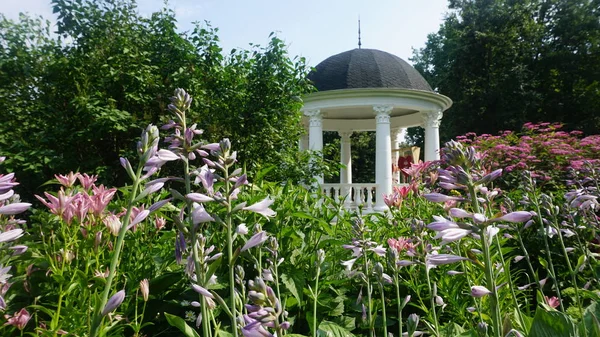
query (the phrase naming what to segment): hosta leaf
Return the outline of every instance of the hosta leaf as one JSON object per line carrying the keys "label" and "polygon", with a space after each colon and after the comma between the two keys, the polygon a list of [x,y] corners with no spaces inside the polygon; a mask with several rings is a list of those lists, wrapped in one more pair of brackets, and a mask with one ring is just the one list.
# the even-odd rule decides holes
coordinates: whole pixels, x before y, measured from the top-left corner
{"label": "hosta leaf", "polygon": [[587,336],[600,336],[600,306],[597,302],[593,302],[590,306],[587,307],[583,315],[583,319],[579,326],[581,330],[585,329]]}
{"label": "hosta leaf", "polygon": [[184,336],[189,337],[200,337],[196,331],[194,329],[187,325],[187,324],[183,318],[165,312],[164,314],[166,319],[170,325],[175,327],[179,329],[183,334]]}
{"label": "hosta leaf", "polygon": [[547,311],[542,308],[537,308],[531,328],[529,337],[552,337],[573,336],[577,336],[577,330],[575,325],[571,319],[564,313],[556,311]]}
{"label": "hosta leaf", "polygon": [[329,321],[324,321],[320,323],[318,328],[317,335],[320,337],[353,337],[354,335],[349,331],[340,326],[333,322]]}
{"label": "hosta leaf", "polygon": [[286,288],[291,292],[294,297],[295,297],[299,304],[303,303],[303,293],[302,289],[303,289],[305,284],[305,280],[303,275],[299,273],[294,273],[290,275],[284,274],[281,275],[281,279]]}

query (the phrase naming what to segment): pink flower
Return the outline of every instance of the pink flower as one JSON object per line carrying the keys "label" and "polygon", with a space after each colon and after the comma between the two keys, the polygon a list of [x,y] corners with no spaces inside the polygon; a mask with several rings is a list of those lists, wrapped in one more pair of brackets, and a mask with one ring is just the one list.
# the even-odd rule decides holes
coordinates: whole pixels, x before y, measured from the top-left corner
{"label": "pink flower", "polygon": [[557,308],[560,304],[560,302],[558,298],[553,296],[553,297],[544,296],[545,302],[546,300],[547,305],[553,308]]}
{"label": "pink flower", "polygon": [[409,249],[414,248],[414,244],[412,243],[410,239],[404,237],[400,237],[397,239],[391,238],[387,240],[387,242],[390,248],[394,249],[398,252],[402,252]]}
{"label": "pink flower", "polygon": [[82,173],[84,174],[79,174],[78,178],[79,178],[80,183],[84,188],[85,190],[89,190],[93,185],[97,179],[98,176],[96,175],[91,175],[91,176],[86,173]]}
{"label": "pink flower", "polygon": [[24,308],[17,312],[13,315],[14,316],[8,315],[3,316],[8,320],[5,324],[6,325],[12,325],[16,327],[20,330],[23,330],[24,328],[27,324],[31,317],[27,310]]}
{"label": "pink flower", "polygon": [[73,187],[74,184],[77,179],[80,175],[79,173],[73,173],[72,170],[69,174],[65,175],[55,175],[55,177],[61,185],[62,185],[67,188]]}
{"label": "pink flower", "polygon": [[46,206],[50,209],[51,213],[58,215],[62,217],[64,212],[66,211],[69,205],[72,201],[73,197],[69,195],[65,195],[65,191],[61,188],[58,192],[58,197],[56,197],[51,194],[44,192],[45,195],[48,199],[48,201],[37,195],[34,196],[39,200]]}

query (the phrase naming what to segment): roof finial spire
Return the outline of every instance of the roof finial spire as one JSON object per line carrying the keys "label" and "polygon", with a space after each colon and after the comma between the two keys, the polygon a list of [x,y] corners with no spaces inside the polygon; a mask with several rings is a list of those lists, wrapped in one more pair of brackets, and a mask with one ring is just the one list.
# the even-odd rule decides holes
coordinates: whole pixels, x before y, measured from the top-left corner
{"label": "roof finial spire", "polygon": [[361,41],[361,37],[360,22],[360,15],[358,18],[358,48],[361,49],[361,45],[362,45]]}

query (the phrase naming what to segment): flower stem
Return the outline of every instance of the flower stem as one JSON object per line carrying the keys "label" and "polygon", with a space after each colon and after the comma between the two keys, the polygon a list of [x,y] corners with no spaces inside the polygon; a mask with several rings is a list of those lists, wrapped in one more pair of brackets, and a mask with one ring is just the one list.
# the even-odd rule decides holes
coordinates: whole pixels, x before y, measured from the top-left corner
{"label": "flower stem", "polygon": [[430,269],[426,268],[426,278],[429,292],[430,302],[433,317],[434,329],[434,334],[435,336],[439,336],[439,325],[437,317],[436,309],[435,304],[435,300],[432,285],[431,287],[431,282],[429,274],[429,270]]}
{"label": "flower stem", "polygon": [[382,306],[382,310],[383,328],[384,334],[382,335],[386,337],[388,336],[387,329],[387,319],[386,312],[385,299],[384,288],[382,282],[379,282],[380,291]]}
{"label": "flower stem", "polygon": [[396,295],[398,315],[399,332],[398,336],[402,336],[403,334],[403,324],[402,311],[403,307],[401,302],[400,295],[399,278],[397,269],[395,267],[394,272],[394,282],[396,290]]}
{"label": "flower stem", "polygon": [[[480,235],[481,239],[480,239],[483,250],[483,255],[485,267],[486,285],[491,292],[489,295],[490,301],[491,316],[493,324],[493,333],[495,337],[501,337],[502,328],[501,323],[502,322],[499,305],[496,286],[495,278],[491,256],[489,242],[485,226],[481,231]],[[475,213],[481,213],[475,190],[473,183],[469,183],[468,188],[471,199],[471,204]]]}
{"label": "flower stem", "polygon": [[136,173],[136,179],[134,180],[127,210],[122,223],[114,250],[114,254],[112,258],[109,270],[109,274],[106,280],[106,284],[102,296],[101,302],[96,307],[94,317],[90,331],[90,337],[96,337],[98,334],[100,325],[102,324],[103,317],[101,312],[107,303],[113,280],[116,274],[116,270],[124,242],[124,238],[128,229],[133,206],[135,198],[136,198],[140,183],[140,178],[143,167],[144,166],[140,164]]}
{"label": "flower stem", "polygon": [[227,197],[227,213],[226,217],[227,237],[227,248],[229,263],[229,279],[230,295],[231,321],[233,333],[234,337],[238,337],[237,318],[237,312],[235,286],[235,263],[233,253],[233,228],[231,212],[232,211],[231,202],[231,183],[229,180],[229,172],[226,166],[224,170],[225,192]]}
{"label": "flower stem", "polygon": [[561,294],[554,267],[551,255],[550,248],[548,240],[548,236],[546,234],[546,229],[544,228],[544,224],[543,219],[541,215],[541,209],[537,195],[535,191],[531,191],[531,197],[533,202],[536,208],[537,217],[543,236],[546,254],[548,261],[549,270],[550,276],[553,282],[554,287],[556,290],[559,301],[560,308],[564,313],[564,308]]}
{"label": "flower stem", "polygon": [[583,310],[581,304],[580,296],[579,292],[579,288],[577,284],[577,279],[575,271],[573,270],[569,255],[566,250],[564,242],[562,235],[562,234],[559,229],[558,231],[558,235],[560,244],[562,249],[572,281],[572,286],[574,287],[577,304],[580,314],[583,318]]}
{"label": "flower stem", "polygon": [[318,263],[317,270],[315,284],[315,290],[313,294],[314,295],[313,308],[313,337],[317,337],[317,306],[319,291],[319,287],[318,289],[319,283],[320,271],[321,267]]}

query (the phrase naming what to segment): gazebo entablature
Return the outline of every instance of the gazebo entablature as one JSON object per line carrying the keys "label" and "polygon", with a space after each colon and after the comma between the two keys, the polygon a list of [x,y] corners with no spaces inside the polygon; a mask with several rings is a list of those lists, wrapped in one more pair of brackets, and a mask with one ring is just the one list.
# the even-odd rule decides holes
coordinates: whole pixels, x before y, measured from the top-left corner
{"label": "gazebo entablature", "polygon": [[[433,92],[398,88],[358,88],[354,89],[332,90],[313,93],[304,98],[304,124],[308,131],[307,137],[302,140],[300,145],[301,149],[323,151],[323,131],[337,131],[341,138],[341,157],[340,184],[323,184],[323,177],[317,177],[318,182],[326,193],[332,193],[335,198],[345,197],[346,207],[362,205],[368,210],[383,211],[387,208],[381,196],[391,194],[393,185],[392,166],[392,158],[398,144],[403,130],[409,127],[422,126],[425,130],[425,161],[439,160],[439,128],[443,112],[451,106],[452,102],[448,97]],[[352,132],[376,131],[376,184],[352,184],[351,155],[350,137]]]}

